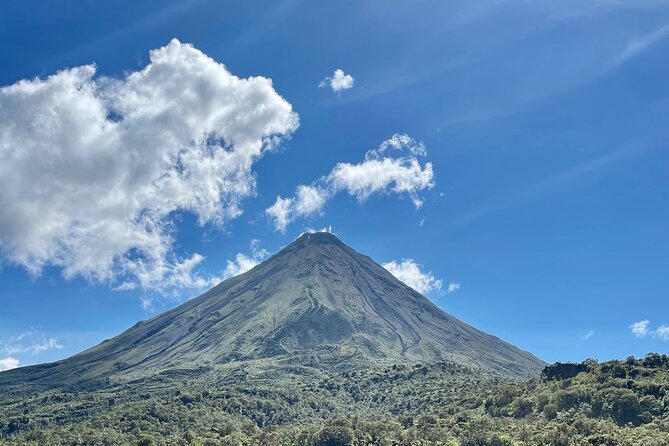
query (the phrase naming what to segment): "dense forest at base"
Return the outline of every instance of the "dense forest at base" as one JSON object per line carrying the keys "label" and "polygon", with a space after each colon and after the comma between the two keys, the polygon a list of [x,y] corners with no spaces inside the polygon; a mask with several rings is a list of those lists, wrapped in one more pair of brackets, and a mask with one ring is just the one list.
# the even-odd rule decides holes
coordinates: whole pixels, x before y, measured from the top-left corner
{"label": "dense forest at base", "polygon": [[547,367],[538,379],[527,382],[511,382],[479,374],[452,363],[397,365],[376,370],[334,373],[296,368],[290,372],[277,372],[276,377],[229,380],[210,372],[201,376],[165,376],[93,391],[47,391],[20,398],[0,394],[0,444],[7,445],[303,445],[422,445],[483,446],[529,445],[627,445],[664,446],[669,444],[669,356],[649,353],[645,358],[599,363],[589,360],[579,364],[557,364]]}

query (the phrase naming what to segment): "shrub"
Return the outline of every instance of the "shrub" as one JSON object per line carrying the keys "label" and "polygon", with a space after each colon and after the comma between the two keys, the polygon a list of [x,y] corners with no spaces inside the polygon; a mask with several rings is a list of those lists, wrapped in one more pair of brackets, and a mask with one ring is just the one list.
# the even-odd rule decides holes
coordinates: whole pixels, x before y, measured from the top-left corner
{"label": "shrub", "polygon": [[546,418],[547,419],[551,420],[556,418],[558,413],[557,411],[557,407],[553,404],[548,404],[543,408],[543,413]]}
{"label": "shrub", "polygon": [[532,401],[526,398],[520,398],[515,400],[512,406],[512,413],[515,418],[523,418],[532,413],[533,409]]}

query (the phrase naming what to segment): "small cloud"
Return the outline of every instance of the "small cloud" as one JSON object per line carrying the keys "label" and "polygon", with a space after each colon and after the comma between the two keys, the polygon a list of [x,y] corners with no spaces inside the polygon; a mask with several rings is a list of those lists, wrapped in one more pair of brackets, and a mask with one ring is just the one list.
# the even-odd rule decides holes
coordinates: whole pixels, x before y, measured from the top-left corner
{"label": "small cloud", "polygon": [[9,355],[28,353],[33,354],[38,354],[45,351],[55,349],[62,349],[63,347],[56,338],[45,336],[32,329],[28,331],[5,339],[0,339],[0,352]]}
{"label": "small cloud", "polygon": [[6,357],[8,358],[0,359],[0,372],[13,369],[19,367],[19,360],[16,359],[11,357]]}
{"label": "small cloud", "polygon": [[460,290],[461,284],[460,282],[450,282],[447,288],[447,293],[453,293],[459,290]]}
{"label": "small cloud", "polygon": [[381,265],[398,279],[422,294],[426,294],[435,291],[441,290],[443,285],[443,281],[434,277],[430,272],[425,272],[421,271],[421,266],[411,259],[404,259],[400,262],[392,261]]}
{"label": "small cloud", "polygon": [[654,338],[658,338],[663,341],[669,341],[669,326],[664,324],[653,330],[649,328],[650,322],[649,320],[643,320],[633,324],[629,327],[634,335],[639,338],[642,338],[650,335]]}
{"label": "small cloud", "polygon": [[49,338],[41,342],[36,343],[31,346],[31,352],[37,353],[48,350],[53,349],[62,349],[63,347],[58,341],[57,339],[53,338]]}
{"label": "small cloud", "polygon": [[665,341],[669,341],[669,326],[665,325],[661,325],[661,326],[657,328],[654,332],[654,334],[662,340]]}
{"label": "small cloud", "polygon": [[150,311],[153,310],[153,305],[154,299],[150,297],[146,296],[141,296],[140,298],[142,309],[146,311]]}
{"label": "small cloud", "polygon": [[226,268],[223,273],[223,280],[239,275],[251,269],[260,263],[270,255],[268,251],[260,247],[260,240],[256,239],[252,239],[250,245],[251,254],[237,253],[234,260],[228,260]]}
{"label": "small cloud", "polygon": [[589,330],[582,336],[581,337],[582,340],[587,340],[594,336],[595,332],[596,331],[592,330],[593,329]]}
{"label": "small cloud", "polygon": [[649,320],[644,320],[633,323],[629,327],[630,329],[635,336],[639,338],[647,336],[649,333],[648,329],[650,322]]}
{"label": "small cloud", "polygon": [[327,76],[319,83],[319,87],[329,87],[335,92],[340,92],[340,91],[352,88],[354,84],[354,79],[352,76],[345,74],[342,69],[336,69],[332,76]]}
{"label": "small cloud", "polygon": [[273,205],[266,209],[266,213],[270,218],[274,220],[275,230],[285,233],[287,226],[293,219],[292,215],[297,213],[293,209],[294,198],[282,198],[281,196],[277,196],[276,201]]}

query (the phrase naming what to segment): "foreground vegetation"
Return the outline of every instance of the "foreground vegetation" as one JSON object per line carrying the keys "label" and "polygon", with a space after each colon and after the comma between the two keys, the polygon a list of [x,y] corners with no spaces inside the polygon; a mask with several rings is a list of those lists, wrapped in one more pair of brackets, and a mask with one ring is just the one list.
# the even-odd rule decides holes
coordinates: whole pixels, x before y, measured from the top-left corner
{"label": "foreground vegetation", "polygon": [[271,376],[249,377],[239,373],[164,376],[94,391],[49,391],[30,396],[0,395],[0,444],[17,445],[295,445],[423,445],[432,444],[470,446],[539,445],[628,445],[663,446],[669,444],[669,356],[649,353],[645,358],[601,363],[589,361],[579,364],[556,364],[545,369],[540,379],[523,383],[512,383],[476,373],[452,363],[399,365],[373,371],[330,374],[299,367]]}

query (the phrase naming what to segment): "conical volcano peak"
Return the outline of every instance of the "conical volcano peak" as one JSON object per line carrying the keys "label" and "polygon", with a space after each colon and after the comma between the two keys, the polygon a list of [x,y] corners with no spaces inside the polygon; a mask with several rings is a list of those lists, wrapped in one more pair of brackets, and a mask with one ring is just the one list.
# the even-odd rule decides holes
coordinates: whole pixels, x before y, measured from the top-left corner
{"label": "conical volcano peak", "polygon": [[310,251],[315,249],[325,251],[338,248],[354,253],[355,252],[333,234],[329,232],[321,231],[323,232],[306,232],[301,235],[285,248],[279,252],[279,255],[285,253],[296,253],[305,249],[306,247]]}
{"label": "conical volcano peak", "polygon": [[120,335],[80,354],[47,368],[36,367],[29,370],[34,379],[98,379],[111,373],[118,379],[133,379],[174,369],[198,367],[225,367],[233,362],[248,361],[301,364],[311,367],[366,367],[372,364],[391,364],[446,360],[508,376],[521,377],[533,376],[545,365],[539,359],[495,337],[479,331],[446,313],[420,294],[396,278],[372,259],[355,251],[329,232],[304,233],[278,253],[245,273],[224,281],[204,294],[154,318],[136,325]]}
{"label": "conical volcano peak", "polygon": [[318,232],[308,232],[304,233],[294,241],[291,245],[295,244],[299,246],[314,245],[324,245],[331,244],[339,246],[346,246],[340,239],[336,237],[333,233],[324,231]]}

